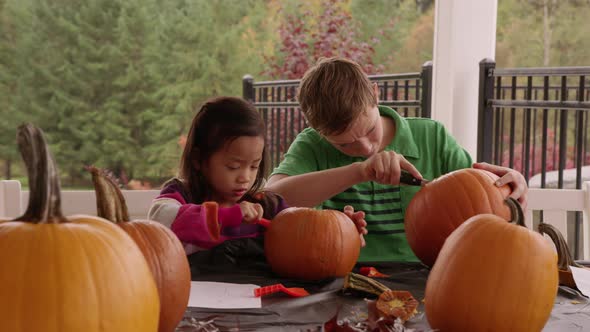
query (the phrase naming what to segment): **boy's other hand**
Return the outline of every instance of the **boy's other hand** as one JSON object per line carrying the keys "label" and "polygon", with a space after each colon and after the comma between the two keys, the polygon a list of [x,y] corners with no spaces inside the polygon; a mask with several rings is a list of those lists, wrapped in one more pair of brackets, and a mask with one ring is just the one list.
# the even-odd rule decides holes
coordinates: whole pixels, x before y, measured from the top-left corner
{"label": "boy's other hand", "polygon": [[354,223],[358,230],[361,241],[361,245],[363,248],[366,244],[364,239],[364,235],[368,233],[366,228],[367,224],[365,219],[365,215],[364,211],[357,211],[355,212],[353,207],[349,205],[345,206],[343,211]]}
{"label": "boy's other hand", "polygon": [[483,162],[479,163],[474,163],[473,168],[485,170],[495,174],[501,178],[496,181],[496,186],[501,186],[507,184],[512,188],[512,192],[509,197],[511,197],[519,201],[523,209],[526,209],[528,198],[528,186],[524,177],[521,173],[513,169],[506,167],[491,164]]}
{"label": "boy's other hand", "polygon": [[254,224],[262,218],[263,214],[263,209],[261,205],[257,203],[254,203],[243,201],[239,203],[243,218],[243,222],[249,224]]}
{"label": "boy's other hand", "polygon": [[364,181],[374,181],[382,184],[399,185],[400,181],[401,169],[405,170],[418,179],[423,179],[423,178],[419,171],[408,161],[402,155],[392,151],[382,151],[372,156],[366,160],[360,163],[361,172]]}

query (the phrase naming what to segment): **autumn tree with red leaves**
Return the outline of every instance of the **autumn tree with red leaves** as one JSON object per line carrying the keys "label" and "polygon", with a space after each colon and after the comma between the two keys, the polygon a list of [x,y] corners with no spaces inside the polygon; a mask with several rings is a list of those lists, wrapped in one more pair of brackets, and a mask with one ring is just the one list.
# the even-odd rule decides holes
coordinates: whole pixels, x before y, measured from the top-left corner
{"label": "autumn tree with red leaves", "polygon": [[[380,41],[379,37],[371,36],[367,41],[360,40],[360,24],[354,20],[346,6],[347,0],[320,0],[320,11],[316,14],[299,4],[297,10],[284,14],[287,10],[283,7],[279,12],[284,15],[278,29],[280,40],[280,50],[279,55],[265,58],[267,69],[262,74],[274,80],[279,79],[300,79],[308,69],[312,65],[321,57],[341,56],[359,63],[368,75],[382,72],[383,66],[374,63],[375,47]],[[267,136],[271,156],[277,156],[280,160],[293,139],[287,132],[291,122],[300,123],[302,115],[298,109],[274,108],[270,112],[275,112],[267,124]],[[284,91],[281,100],[290,101],[295,99],[294,90],[289,89]],[[271,128],[279,126],[277,135],[282,138],[277,142]],[[392,29],[392,23],[390,22],[384,29]],[[376,33],[382,37],[385,33],[381,30]],[[277,100],[272,96],[267,96],[272,100]],[[267,92],[273,94],[274,89]]]}
{"label": "autumn tree with red leaves", "polygon": [[[306,10],[299,14],[286,14],[278,30],[281,44],[279,56],[266,57],[265,61],[268,69],[262,74],[273,79],[300,79],[307,69],[319,58],[337,56],[345,57],[359,63],[368,74],[374,74],[382,70],[383,66],[374,64],[373,59],[375,52],[374,46],[381,40],[375,35],[368,41],[359,41],[359,24],[353,20],[351,13],[344,7],[345,0],[321,0],[321,12],[315,16],[311,11]],[[308,26],[312,26],[307,22],[318,22],[313,32]],[[382,31],[378,31],[377,35],[383,35]],[[302,11],[302,5],[297,6]]]}

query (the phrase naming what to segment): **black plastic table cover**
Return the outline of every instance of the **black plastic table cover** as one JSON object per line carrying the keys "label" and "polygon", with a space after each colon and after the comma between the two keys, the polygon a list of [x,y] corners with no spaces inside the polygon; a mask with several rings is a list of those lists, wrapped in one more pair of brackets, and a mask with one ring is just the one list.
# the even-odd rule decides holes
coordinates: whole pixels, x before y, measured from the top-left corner
{"label": "black plastic table cover", "polygon": [[[262,298],[262,308],[254,309],[226,309],[188,308],[176,331],[190,332],[237,331],[322,331],[324,324],[336,315],[339,322],[361,322],[367,318],[367,302],[363,296],[342,293],[343,278],[338,278],[313,282],[305,282],[281,278],[273,274],[264,260],[262,248],[247,241],[224,245],[204,255],[189,255],[193,280],[249,284],[254,284],[262,286],[281,283],[288,287],[304,287],[312,295],[300,298],[294,298],[281,294],[270,295]],[[415,331],[431,331],[424,313],[423,297],[429,270],[419,263],[387,263],[360,264],[353,271],[358,271],[360,266],[373,266],[390,277],[376,279],[394,290],[407,290],[420,302],[419,313],[405,324],[406,328]],[[547,332],[590,331],[590,301],[575,290],[560,286],[551,317],[542,331]]]}

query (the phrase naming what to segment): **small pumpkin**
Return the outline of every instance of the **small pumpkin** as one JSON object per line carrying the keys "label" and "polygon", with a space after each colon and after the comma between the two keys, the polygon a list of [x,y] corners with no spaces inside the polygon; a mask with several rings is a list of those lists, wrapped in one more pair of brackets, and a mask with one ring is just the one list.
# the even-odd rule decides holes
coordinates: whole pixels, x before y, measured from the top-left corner
{"label": "small pumpkin", "polygon": [[507,201],[513,212],[511,223],[507,223],[504,219],[492,214],[482,214],[472,217],[456,229],[447,239],[428,277],[425,292],[425,311],[430,327],[440,332],[453,331],[540,331],[549,318],[557,292],[558,285],[557,256],[553,247],[542,235],[524,227],[524,217],[519,204],[510,197]]}
{"label": "small pumpkin", "polygon": [[10,221],[0,221],[0,331],[23,332],[37,331],[52,332],[100,332],[109,331],[156,332],[158,325],[159,300],[156,287],[146,262],[136,244],[119,228],[101,218],[83,215],[64,217],[61,211],[60,185],[56,167],[48,150],[41,130],[27,123],[18,129],[18,144],[27,169],[30,189],[29,203],[25,214]]}
{"label": "small pumpkin", "polygon": [[126,232],[135,242],[143,254],[153,275],[157,287],[160,300],[159,332],[173,332],[182,318],[187,307],[189,297],[191,280],[189,264],[183,246],[173,232],[158,222],[146,220],[130,220],[126,203],[121,191],[115,182],[109,175],[95,167],[87,167],[91,172],[96,194],[98,216],[113,222]]}
{"label": "small pumpkin", "polygon": [[265,255],[273,271],[281,276],[306,280],[318,280],[331,277],[342,277],[352,270],[360,254],[361,243],[358,231],[352,220],[342,212],[334,210],[317,210],[309,208],[290,207],[280,212],[273,220],[265,235]]}
{"label": "small pumpkin", "polygon": [[590,269],[586,266],[580,264],[574,261],[566,241],[560,231],[552,225],[542,222],[538,226],[539,233],[543,234],[547,234],[555,244],[558,256],[558,265],[559,283],[574,289],[578,289],[577,288],[570,266],[586,269]]}
{"label": "small pumpkin", "polygon": [[451,172],[440,177],[425,185],[412,199],[405,213],[405,231],[408,242],[415,255],[425,264],[429,266],[433,265],[447,237],[460,225],[466,220],[475,215],[487,213],[495,214],[507,220],[510,218],[510,210],[504,203],[505,198],[512,192],[508,184],[498,188],[494,182],[499,179],[495,174],[482,170],[469,168]]}

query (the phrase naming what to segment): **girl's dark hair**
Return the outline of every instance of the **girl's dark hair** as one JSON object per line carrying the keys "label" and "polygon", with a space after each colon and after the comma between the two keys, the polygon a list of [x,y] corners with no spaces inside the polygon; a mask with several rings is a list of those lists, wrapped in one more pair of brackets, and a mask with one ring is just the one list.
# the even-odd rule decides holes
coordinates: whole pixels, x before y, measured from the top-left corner
{"label": "girl's dark hair", "polygon": [[[235,139],[242,136],[252,136],[265,138],[265,124],[258,110],[250,103],[242,98],[234,97],[216,97],[205,102],[193,119],[182,155],[178,174],[190,202],[200,203],[208,199],[212,189],[199,170],[194,167],[194,161],[202,164],[211,157],[211,155]],[[266,145],[263,150],[263,156],[252,188],[248,191],[248,195],[260,190],[263,185],[267,164]]]}

